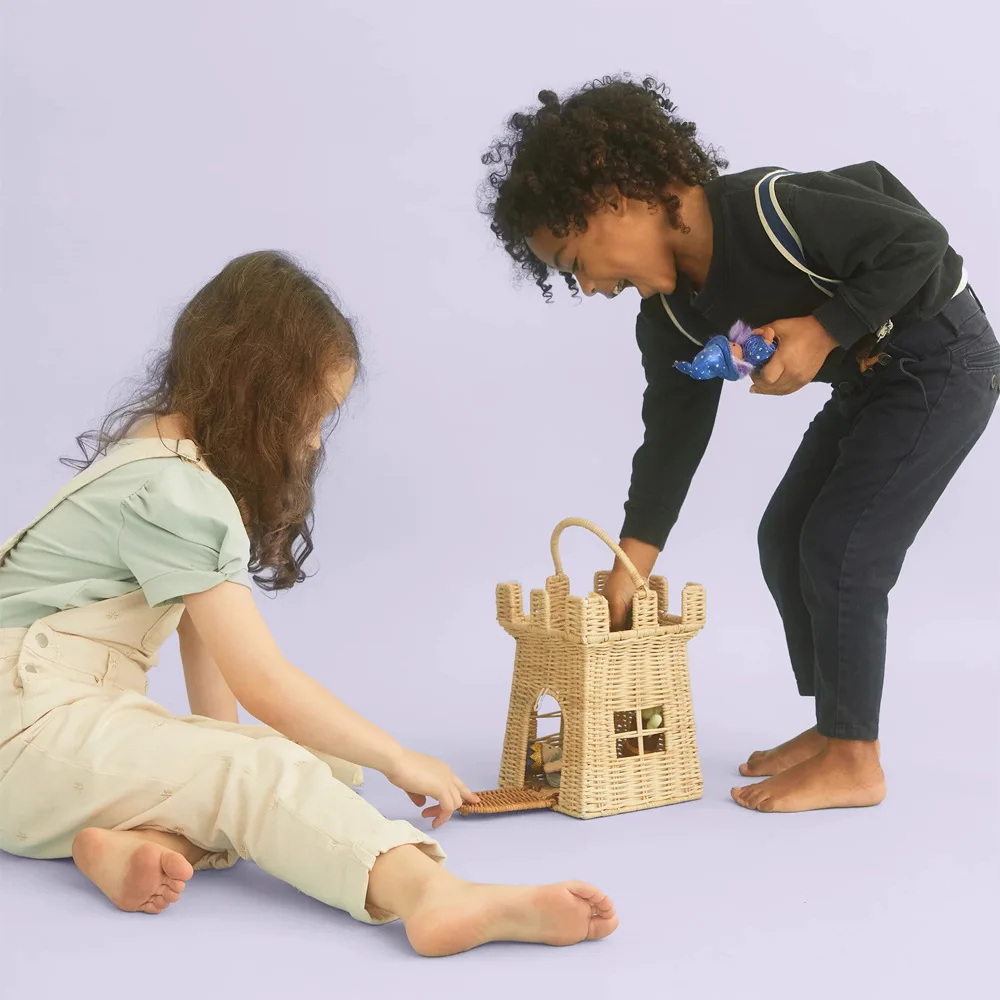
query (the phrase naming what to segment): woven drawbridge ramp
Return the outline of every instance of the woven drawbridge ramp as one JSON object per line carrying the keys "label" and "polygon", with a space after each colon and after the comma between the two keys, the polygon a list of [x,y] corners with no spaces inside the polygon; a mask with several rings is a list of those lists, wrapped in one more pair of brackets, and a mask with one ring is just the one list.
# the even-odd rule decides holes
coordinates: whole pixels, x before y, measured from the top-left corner
{"label": "woven drawbridge ramp", "polygon": [[521,787],[478,792],[479,802],[475,804],[466,803],[459,809],[461,816],[490,815],[541,809],[552,809],[558,802],[558,790],[553,788],[533,788]]}

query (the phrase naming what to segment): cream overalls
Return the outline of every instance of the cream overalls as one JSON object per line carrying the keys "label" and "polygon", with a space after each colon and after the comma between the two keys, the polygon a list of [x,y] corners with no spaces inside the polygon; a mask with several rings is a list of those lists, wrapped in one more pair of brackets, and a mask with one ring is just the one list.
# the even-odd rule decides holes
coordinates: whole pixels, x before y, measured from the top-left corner
{"label": "cream overalls", "polygon": [[[145,696],[147,671],[156,663],[158,649],[183,617],[183,603],[150,608],[141,589],[126,595],[43,617],[28,628],[0,628],[0,850],[35,859],[69,857],[75,834],[89,825],[117,831],[142,827],[177,833],[209,852],[196,868],[226,868],[242,856],[313,897],[368,922],[384,922],[394,916],[365,910],[368,875],[377,855],[402,844],[415,844],[436,860],[445,858],[437,843],[405,821],[388,821],[349,787],[362,784],[360,767],[305,749],[265,726],[226,723],[195,716],[178,718]],[[0,548],[0,566],[27,531],[75,491],[124,464],[152,458],[201,464],[193,443],[138,439],[116,449],[70,481],[34,521]]]}

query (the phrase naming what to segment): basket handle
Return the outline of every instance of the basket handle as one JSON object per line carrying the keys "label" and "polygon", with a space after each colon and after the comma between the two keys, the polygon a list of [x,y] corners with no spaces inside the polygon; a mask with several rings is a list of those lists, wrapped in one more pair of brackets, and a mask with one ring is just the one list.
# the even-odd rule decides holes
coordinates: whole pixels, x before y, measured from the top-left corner
{"label": "basket handle", "polygon": [[557,575],[563,575],[563,568],[559,550],[559,539],[565,529],[569,527],[581,527],[587,529],[598,537],[613,551],[620,562],[625,568],[637,590],[648,590],[648,582],[644,580],[628,557],[617,543],[601,529],[588,520],[576,518],[568,518],[559,523],[554,530],[551,539],[551,551],[555,569]]}

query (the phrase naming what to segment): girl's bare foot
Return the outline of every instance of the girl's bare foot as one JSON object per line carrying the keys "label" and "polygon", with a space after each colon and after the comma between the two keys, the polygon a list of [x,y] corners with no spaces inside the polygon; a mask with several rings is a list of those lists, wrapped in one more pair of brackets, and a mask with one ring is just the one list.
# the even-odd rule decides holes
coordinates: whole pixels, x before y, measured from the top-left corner
{"label": "girl's bare foot", "polygon": [[878,743],[830,739],[819,753],[760,783],[732,789],[732,799],[745,808],[769,812],[796,812],[820,809],[873,806],[882,802],[886,793],[885,777],[879,762]]}
{"label": "girl's bare foot", "polygon": [[[89,827],[77,834],[72,847],[72,855],[77,866],[118,908],[130,912],[158,913],[177,900],[193,873],[192,863],[180,852],[192,853],[191,845],[183,838],[154,831],[110,831]],[[194,848],[195,860],[200,852]]]}
{"label": "girl's bare foot", "polygon": [[511,941],[566,946],[607,937],[616,929],[618,922],[612,903],[602,892],[587,884],[578,882],[532,887],[478,885],[454,880],[429,891],[422,902],[403,921],[411,945],[419,954],[430,957],[441,957],[466,951],[488,942]]}
{"label": "girl's bare foot", "polygon": [[753,752],[745,763],[739,766],[740,774],[747,777],[762,777],[776,775],[820,753],[826,745],[826,739],[813,728],[772,749]]}
{"label": "girl's bare foot", "polygon": [[455,954],[492,941],[513,941],[563,946],[608,937],[619,924],[611,901],[596,888],[580,882],[528,887],[473,884],[455,877],[415,846],[402,845],[378,857],[369,877],[368,910],[399,915],[414,949],[423,956],[438,957]]}

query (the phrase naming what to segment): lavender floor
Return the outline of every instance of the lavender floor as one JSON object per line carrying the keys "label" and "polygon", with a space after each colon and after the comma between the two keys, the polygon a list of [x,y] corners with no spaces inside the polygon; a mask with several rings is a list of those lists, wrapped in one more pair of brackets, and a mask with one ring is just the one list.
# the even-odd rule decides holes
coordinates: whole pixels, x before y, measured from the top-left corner
{"label": "lavender floor", "polygon": [[[996,327],[1000,309],[997,164],[996,3],[914,0],[901,18],[899,0],[842,0],[835,6],[798,0],[580,1],[554,19],[534,0],[489,5],[243,1],[89,2],[3,3],[0,18],[0,370],[0,539],[25,524],[68,472],[55,461],[105,410],[113,385],[136,373],[189,295],[233,255],[268,246],[291,251],[330,283],[359,322],[369,378],[338,427],[317,497],[316,580],[262,607],[284,654],[406,743],[444,758],[475,788],[495,785],[514,647],[494,622],[494,585],[508,579],[536,588],[551,571],[547,532],[566,515],[585,516],[616,532],[640,426],[643,375],[634,339],[635,296],[575,303],[559,286],[551,309],[529,284],[519,286],[474,206],[483,149],[510,114],[547,87],[563,90],[609,72],[653,73],[737,171],[768,163],[809,171],[877,158],[944,222]],[[758,570],[753,527],[825,393],[816,385],[778,401],[726,386],[715,436],[660,565],[676,598],[688,578],[707,586],[710,623],[689,650],[705,795],[695,803],[586,823],[547,813],[451,822],[441,833],[455,873],[485,881],[592,880],[615,898],[622,926],[607,942],[564,950],[501,945],[439,962],[414,957],[399,926],[362,927],[246,865],[197,876],[177,905],[158,918],[118,913],[66,862],[32,862],[0,855],[0,1000],[291,1000],[377,998],[547,1000],[976,1000],[1000,995],[996,960],[1000,890],[1000,576],[996,522],[1000,417],[956,478],[913,548],[894,601],[882,738],[890,796],[875,810],[784,816],[748,814],[728,799],[740,759],[811,724],[809,710],[794,695],[779,624]],[[566,533],[564,555],[576,595],[610,558],[596,540]],[[151,693],[174,711],[185,710],[180,668],[173,651],[156,670]],[[365,793],[391,817],[415,816],[405,797],[374,777]]]}
{"label": "lavender floor", "polygon": [[[620,931],[603,943],[562,950],[522,946],[495,946],[449,960],[427,961],[412,956],[400,926],[362,927],[265,875],[251,864],[196,876],[180,903],[158,918],[118,913],[67,862],[33,862],[0,855],[3,995],[125,997],[276,997],[517,997],[529,994],[793,998],[982,997],[995,979],[996,902],[999,886],[1000,795],[995,738],[996,675],[990,668],[995,652],[984,648],[982,662],[968,662],[952,684],[980,691],[978,699],[963,699],[964,717],[951,723],[930,663],[911,662],[912,674],[884,721],[884,756],[891,794],[879,809],[794,816],[752,815],[732,805],[727,796],[739,755],[803,711],[779,676],[755,672],[723,688],[695,678],[706,794],[700,802],[586,823],[551,814],[454,821],[443,831],[453,870],[469,878],[497,881],[587,878],[613,894],[621,915]],[[365,794],[392,814],[409,814],[397,794],[374,778]],[[491,783],[495,761],[485,755],[467,759],[461,770],[481,786]],[[772,709],[751,726],[741,706],[759,703]]]}

